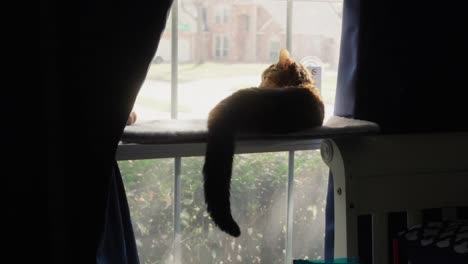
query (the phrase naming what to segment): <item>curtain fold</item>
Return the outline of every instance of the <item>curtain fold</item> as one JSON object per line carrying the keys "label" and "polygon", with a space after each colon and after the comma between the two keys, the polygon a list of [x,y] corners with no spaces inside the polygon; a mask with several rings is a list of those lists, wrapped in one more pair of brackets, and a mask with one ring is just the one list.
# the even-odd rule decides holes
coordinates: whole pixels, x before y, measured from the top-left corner
{"label": "curtain fold", "polygon": [[111,177],[108,188],[107,197],[106,212],[104,221],[104,225],[98,250],[96,260],[97,263],[113,263],[117,264],[124,263],[138,263],[138,255],[132,226],[131,219],[123,182],[121,176],[117,162],[114,162],[113,177]]}
{"label": "curtain fold", "polygon": [[138,263],[137,255],[125,193],[115,159],[116,149],[127,120],[157,47],[166,23],[172,0],[149,1],[138,0],[134,1],[81,1],[75,5],[62,1],[41,3],[41,48],[44,68],[42,73],[48,96],[47,118],[50,138],[49,145],[55,150],[49,154],[49,209],[49,227],[51,235],[51,260],[56,263]]}
{"label": "curtain fold", "polygon": [[[378,123],[383,134],[400,133],[424,133],[462,131],[468,131],[468,115],[467,98],[464,94],[467,87],[468,57],[467,53],[468,41],[468,18],[466,10],[461,3],[455,2],[426,1],[422,2],[399,0],[344,0],[342,34],[337,86],[334,115],[366,120]],[[333,211],[333,203],[327,203],[326,241],[330,241],[333,234],[333,217],[328,217]],[[326,255],[328,259],[332,258],[333,248],[326,248]],[[333,188],[329,186],[329,197],[333,197]]]}
{"label": "curtain fold", "polygon": [[334,258],[334,243],[335,239],[334,224],[335,220],[334,207],[334,191],[333,176],[331,172],[329,172],[329,179],[328,183],[327,192],[325,212],[325,226],[324,257],[325,261],[329,261],[332,262]]}
{"label": "curtain fold", "polygon": [[336,91],[334,115],[352,118],[354,115],[357,93],[355,89],[357,85],[358,69],[358,59],[360,39],[360,33],[361,33],[359,25],[360,21],[360,1],[348,0],[344,0],[343,6],[342,27],[340,54],[338,70],[338,77]]}
{"label": "curtain fold", "polygon": [[460,3],[450,3],[432,2],[416,3],[400,0],[393,1],[387,0],[376,1],[366,0],[344,0],[343,25],[335,110],[336,115],[368,120],[378,123],[384,133],[397,133],[451,131],[466,130],[468,125],[460,120],[466,113],[464,89],[466,89],[467,51],[468,42],[466,25],[468,21],[464,10]]}

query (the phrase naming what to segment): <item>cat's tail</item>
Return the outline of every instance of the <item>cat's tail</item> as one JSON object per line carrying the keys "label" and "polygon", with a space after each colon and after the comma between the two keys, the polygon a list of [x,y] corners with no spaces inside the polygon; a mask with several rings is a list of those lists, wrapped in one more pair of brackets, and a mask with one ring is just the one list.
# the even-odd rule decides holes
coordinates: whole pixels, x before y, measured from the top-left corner
{"label": "cat's tail", "polygon": [[208,135],[205,158],[205,163],[203,168],[204,182],[204,189],[205,201],[207,205],[207,211],[216,225],[223,231],[235,237],[240,236],[240,228],[233,218],[231,213],[230,200],[230,186],[235,143],[235,138],[236,128],[233,121],[226,115],[221,115],[216,120],[209,122],[208,129]]}

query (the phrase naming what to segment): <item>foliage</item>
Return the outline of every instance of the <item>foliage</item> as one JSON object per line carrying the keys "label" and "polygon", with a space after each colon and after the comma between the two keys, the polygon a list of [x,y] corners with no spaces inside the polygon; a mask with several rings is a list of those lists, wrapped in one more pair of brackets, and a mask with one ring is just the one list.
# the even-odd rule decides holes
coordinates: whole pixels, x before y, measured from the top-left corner
{"label": "foliage", "polygon": [[[180,255],[181,263],[284,263],[285,254],[288,157],[287,152],[237,155],[234,164],[231,194],[232,209],[234,217],[238,222],[242,231],[241,237],[234,239],[216,229],[205,211],[201,170],[203,163],[203,157],[182,158],[181,179],[181,232]],[[174,186],[174,159],[158,159],[156,160],[126,161],[119,162],[127,192],[141,263],[172,263],[174,259],[173,226]],[[317,150],[296,152],[295,161],[294,231],[293,252],[295,258],[317,258],[323,253],[323,228],[325,196],[328,171],[322,163]]]}

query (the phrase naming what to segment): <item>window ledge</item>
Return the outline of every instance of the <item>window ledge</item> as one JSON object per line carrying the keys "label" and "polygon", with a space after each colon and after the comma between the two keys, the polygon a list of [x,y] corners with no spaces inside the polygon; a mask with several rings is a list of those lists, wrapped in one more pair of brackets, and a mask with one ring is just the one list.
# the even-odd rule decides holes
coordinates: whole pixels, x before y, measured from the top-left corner
{"label": "window ledge", "polygon": [[[204,155],[206,144],[207,131],[206,126],[206,120],[157,120],[141,122],[126,127],[122,136],[118,149],[116,157],[119,160],[148,159],[177,157],[200,156]],[[316,128],[288,134],[243,134],[239,135],[236,145],[236,153],[257,153],[264,152],[305,150],[319,149],[321,140],[325,138],[336,138],[341,137],[371,135],[379,132],[379,128],[377,124],[366,121],[333,116],[322,126]]]}
{"label": "window ledge", "polygon": [[[137,123],[126,127],[121,139],[122,144],[130,143],[141,144],[174,144],[197,143],[205,143],[207,135],[207,124],[206,120],[156,120]],[[378,133],[379,129],[378,125],[372,122],[333,116],[326,122],[323,126],[294,133],[284,134],[240,134],[237,139],[241,141],[262,140],[302,140],[319,139],[342,136],[355,135],[365,135]]]}

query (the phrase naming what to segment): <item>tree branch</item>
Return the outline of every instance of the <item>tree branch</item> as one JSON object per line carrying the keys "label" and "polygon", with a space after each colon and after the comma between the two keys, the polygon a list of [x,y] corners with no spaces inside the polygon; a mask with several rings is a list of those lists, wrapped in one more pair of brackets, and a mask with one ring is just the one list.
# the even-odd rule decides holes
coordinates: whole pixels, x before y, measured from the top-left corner
{"label": "tree branch", "polygon": [[184,3],[186,1],[182,0],[181,1],[181,7],[184,12],[192,18],[192,19],[197,20],[198,16],[198,14],[196,15],[192,13],[189,11]]}

